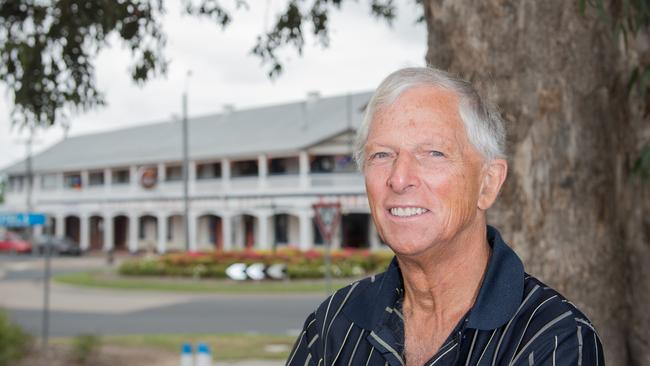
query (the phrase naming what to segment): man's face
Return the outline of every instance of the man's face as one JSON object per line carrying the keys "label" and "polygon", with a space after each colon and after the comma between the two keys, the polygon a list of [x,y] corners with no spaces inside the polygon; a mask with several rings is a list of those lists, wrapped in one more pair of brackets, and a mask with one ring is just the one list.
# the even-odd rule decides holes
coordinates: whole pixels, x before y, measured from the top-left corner
{"label": "man's face", "polygon": [[397,254],[416,255],[452,240],[475,220],[480,211],[477,206],[481,189],[483,159],[468,141],[458,110],[458,96],[452,92],[432,87],[413,87],[403,93],[394,103],[379,110],[372,121],[366,145],[365,180],[372,216],[380,234]]}

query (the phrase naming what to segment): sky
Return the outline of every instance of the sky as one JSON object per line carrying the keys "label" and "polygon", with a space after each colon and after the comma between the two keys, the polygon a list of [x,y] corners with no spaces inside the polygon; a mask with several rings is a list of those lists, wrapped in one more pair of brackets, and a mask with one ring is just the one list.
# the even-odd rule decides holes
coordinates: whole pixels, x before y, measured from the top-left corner
{"label": "sky", "polygon": [[[250,0],[248,10],[242,9],[234,13],[234,21],[223,31],[209,20],[182,15],[177,1],[166,1],[167,11],[163,23],[168,39],[165,53],[170,61],[167,75],[151,80],[141,88],[131,81],[128,69],[132,62],[128,49],[115,40],[97,56],[96,65],[97,88],[105,94],[107,105],[83,114],[72,116],[68,136],[93,133],[179,118],[182,112],[181,96],[185,89],[188,94],[188,113],[190,117],[220,112],[224,105],[233,105],[236,109],[295,101],[305,99],[308,92],[316,91],[325,96],[372,90],[391,72],[403,67],[425,65],[426,41],[426,27],[424,23],[414,23],[422,10],[411,1],[400,3],[398,17],[391,26],[370,16],[368,1],[346,1],[340,11],[334,10],[330,17],[330,46],[323,50],[313,38],[306,38],[306,46],[301,56],[292,49],[281,53],[285,71],[278,79],[270,80],[267,75],[268,65],[262,65],[260,59],[250,53],[258,35],[272,26],[276,15],[284,8],[285,0]],[[0,83],[0,170],[25,158],[27,133],[11,125],[9,117],[11,107],[7,89]],[[61,127],[55,126],[49,129],[36,131],[33,149],[36,154],[62,140],[65,134]]]}

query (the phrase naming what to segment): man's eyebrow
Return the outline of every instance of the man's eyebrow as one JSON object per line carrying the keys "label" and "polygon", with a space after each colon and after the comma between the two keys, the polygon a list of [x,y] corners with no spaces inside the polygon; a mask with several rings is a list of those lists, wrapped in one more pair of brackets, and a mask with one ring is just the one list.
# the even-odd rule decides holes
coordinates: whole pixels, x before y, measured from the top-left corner
{"label": "man's eyebrow", "polygon": [[366,144],[366,148],[382,148],[393,149],[391,146],[384,144],[374,142],[372,143],[368,143]]}

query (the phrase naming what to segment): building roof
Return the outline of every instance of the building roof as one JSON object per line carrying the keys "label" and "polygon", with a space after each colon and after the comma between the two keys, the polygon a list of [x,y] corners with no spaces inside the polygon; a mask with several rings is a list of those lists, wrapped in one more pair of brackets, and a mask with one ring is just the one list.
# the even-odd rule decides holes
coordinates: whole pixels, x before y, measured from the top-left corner
{"label": "building roof", "polygon": [[[352,94],[227,112],[198,117],[189,119],[189,159],[197,160],[224,157],[253,157],[259,153],[276,154],[294,152],[314,145],[358,127],[372,93],[367,92]],[[65,139],[33,157],[33,172],[60,171],[98,168],[173,161],[180,161],[182,154],[181,142],[182,124],[179,120],[162,122],[99,133],[75,136]],[[25,170],[24,160],[4,169],[4,174],[22,174]]]}

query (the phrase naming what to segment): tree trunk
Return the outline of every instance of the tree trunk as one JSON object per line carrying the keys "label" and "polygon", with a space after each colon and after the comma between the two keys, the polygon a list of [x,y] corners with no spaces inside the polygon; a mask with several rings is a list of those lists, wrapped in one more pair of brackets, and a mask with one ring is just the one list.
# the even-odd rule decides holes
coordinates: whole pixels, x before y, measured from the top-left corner
{"label": "tree trunk", "polygon": [[649,140],[650,134],[642,98],[635,93],[627,96],[628,61],[638,56],[634,49],[624,50],[608,31],[606,24],[588,9],[585,15],[581,15],[576,1],[556,0],[537,1],[503,0],[425,0],[424,5],[429,34],[427,60],[430,64],[456,73],[472,81],[500,107],[508,130],[509,176],[501,196],[489,215],[489,221],[498,228],[524,261],[527,271],[558,290],[582,309],[594,323],[603,341],[608,365],[650,365],[650,316],[647,311],[650,299],[650,183],[632,175],[631,168],[642,143]]}

